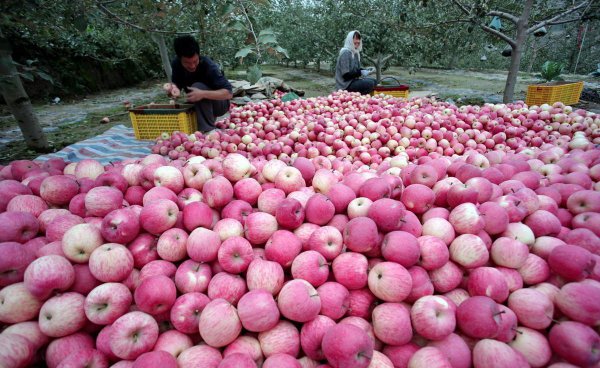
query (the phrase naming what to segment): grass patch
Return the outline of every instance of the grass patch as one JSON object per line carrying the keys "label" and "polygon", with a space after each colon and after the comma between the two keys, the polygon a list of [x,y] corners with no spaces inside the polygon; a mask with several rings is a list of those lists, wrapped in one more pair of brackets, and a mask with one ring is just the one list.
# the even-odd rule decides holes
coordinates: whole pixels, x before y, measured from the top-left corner
{"label": "grass patch", "polygon": [[[67,146],[92,137],[101,134],[112,127],[120,124],[131,126],[128,115],[120,115],[118,119],[116,118],[109,123],[105,124],[100,123],[100,119],[107,114],[88,114],[88,118],[59,126],[55,130],[45,133],[47,139],[51,147],[51,152],[55,152],[60,150]],[[27,159],[30,160],[44,154],[28,148],[24,140],[19,140],[10,142],[0,147],[0,164],[5,165],[15,160]]]}
{"label": "grass patch", "polygon": [[[127,110],[122,106],[113,106],[101,109],[88,113],[84,118],[72,120],[72,122],[56,125],[49,131],[44,132],[48,142],[51,147],[49,152],[56,152],[70,145],[103,133],[116,125],[124,125],[128,127],[132,126]],[[24,159],[31,160],[43,154],[27,147],[23,138],[10,142],[0,146],[0,165],[6,165],[12,161]],[[167,97],[155,100],[156,103],[168,103]],[[10,128],[17,127],[16,121],[10,118]],[[102,117],[109,117],[110,123],[101,123]],[[147,101],[139,101],[139,105]]]}

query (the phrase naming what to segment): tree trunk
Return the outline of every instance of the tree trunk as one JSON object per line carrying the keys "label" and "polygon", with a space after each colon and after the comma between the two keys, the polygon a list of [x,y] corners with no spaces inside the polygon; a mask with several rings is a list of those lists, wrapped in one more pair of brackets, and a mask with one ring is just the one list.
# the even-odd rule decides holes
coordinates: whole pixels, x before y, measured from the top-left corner
{"label": "tree trunk", "polygon": [[153,40],[157,43],[159,50],[164,71],[166,75],[168,80],[171,81],[172,71],[169,57],[168,52],[164,38],[163,34],[152,34],[151,36]]}
{"label": "tree trunk", "polygon": [[583,30],[582,24],[580,21],[577,25],[577,37],[572,37],[575,44],[574,47],[569,47],[570,51],[570,54],[568,60],[569,60],[568,64],[565,68],[565,70],[571,70],[574,74],[574,68],[576,63],[576,59],[580,49],[581,44],[580,46],[579,40],[581,39]]}
{"label": "tree trunk", "polygon": [[376,79],[377,83],[380,83],[382,78],[382,76],[383,62],[382,64],[383,55],[379,54],[378,53],[375,66],[376,70]]}
{"label": "tree trunk", "polygon": [[456,68],[458,65],[458,59],[460,55],[461,54],[457,52],[453,52],[451,57],[447,66],[448,69]]}
{"label": "tree trunk", "polygon": [[527,0],[524,6],[523,12],[519,18],[517,24],[517,30],[514,45],[512,48],[511,61],[509,71],[506,82],[503,98],[503,103],[508,103],[514,101],[514,90],[516,86],[519,69],[522,55],[523,47],[527,37],[527,27],[528,19],[530,15],[534,0]]}
{"label": "tree trunk", "polygon": [[384,67],[388,61],[393,55],[384,55],[380,53],[378,53],[376,59],[365,57],[367,60],[374,64],[375,70],[376,75],[375,73],[377,83],[380,83],[382,78],[383,70]]}
{"label": "tree trunk", "polygon": [[531,73],[533,69],[534,64],[537,54],[538,48],[536,48],[536,38],[534,37],[531,44],[531,59],[528,67],[527,70],[528,73]]}
{"label": "tree trunk", "polygon": [[206,3],[202,3],[201,8],[201,10],[198,19],[199,31],[198,35],[199,41],[201,48],[205,46],[206,40],[206,19],[208,11],[207,11],[206,7],[207,7]]}
{"label": "tree trunk", "polygon": [[320,59],[317,59],[316,62],[316,71],[319,72],[321,71],[321,63]]}
{"label": "tree trunk", "polygon": [[39,152],[45,152],[49,151],[50,147],[39,123],[37,116],[33,110],[31,102],[22,84],[12,59],[12,51],[7,41],[0,31],[0,92],[7,104],[9,109],[17,121],[27,146]]}

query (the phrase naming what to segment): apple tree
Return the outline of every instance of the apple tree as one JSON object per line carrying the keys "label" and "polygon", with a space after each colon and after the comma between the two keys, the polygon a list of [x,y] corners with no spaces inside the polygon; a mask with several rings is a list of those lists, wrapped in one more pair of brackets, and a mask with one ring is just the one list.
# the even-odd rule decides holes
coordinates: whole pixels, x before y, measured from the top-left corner
{"label": "apple tree", "polygon": [[[580,0],[567,3],[552,1],[540,1],[530,0],[505,2],[507,1],[476,0],[472,1],[452,0],[452,4],[459,13],[458,18],[465,23],[469,23],[502,40],[510,47],[510,64],[503,97],[504,102],[514,101],[514,91],[527,38],[545,27],[578,21],[592,12],[598,10],[598,3],[593,0]],[[494,27],[490,24],[494,16],[502,19],[507,26],[503,28]],[[440,2],[436,2],[435,6],[445,6]]]}

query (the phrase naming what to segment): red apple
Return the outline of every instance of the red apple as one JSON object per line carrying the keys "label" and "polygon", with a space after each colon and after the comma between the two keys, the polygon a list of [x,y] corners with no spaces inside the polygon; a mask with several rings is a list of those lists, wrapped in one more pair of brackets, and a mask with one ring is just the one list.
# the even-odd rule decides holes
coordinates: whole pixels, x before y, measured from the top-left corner
{"label": "red apple", "polygon": [[409,272],[402,266],[394,262],[381,262],[372,267],[368,276],[368,285],[371,292],[380,299],[389,302],[399,302],[404,300],[409,294],[412,287],[412,279]]}
{"label": "red apple", "polygon": [[133,311],[126,314],[117,319],[112,325],[110,336],[110,349],[116,356],[122,359],[133,360],[146,352],[150,351],[157,341],[159,333],[159,328],[155,319],[151,316],[145,313],[137,311]]}
{"label": "red apple", "polygon": [[456,320],[459,328],[467,335],[471,337],[480,339],[493,338],[498,334],[502,318],[498,304],[491,298],[484,296],[472,296],[467,299],[458,306],[456,312]]}
{"label": "red apple", "polygon": [[560,245],[552,249],[552,250],[548,257],[548,264],[553,271],[568,281],[579,281],[585,278],[592,272],[595,262],[592,256],[592,253],[585,249],[574,245]]}
{"label": "red apple", "polygon": [[0,251],[3,256],[0,260],[0,287],[1,287],[23,281],[25,271],[28,267],[35,259],[36,255],[29,249],[20,243],[12,242],[0,242]]}
{"label": "red apple", "polygon": [[32,239],[37,236],[39,228],[39,223],[36,217],[30,213],[24,212],[4,212],[0,214],[0,242],[13,242],[24,243]]}
{"label": "red apple", "polygon": [[527,360],[525,358],[520,352],[512,348],[508,345],[502,342],[490,339],[483,339],[476,343],[473,349],[473,363],[474,367],[487,367],[491,365],[499,367],[524,367],[528,366]]}
{"label": "red apple", "polygon": [[372,317],[373,331],[376,337],[387,345],[401,346],[409,342],[413,336],[413,331],[411,325],[411,311],[407,306],[401,303],[383,303],[373,308]]}
{"label": "red apple", "polygon": [[115,243],[106,243],[94,249],[90,255],[89,262],[90,271],[95,278],[104,282],[118,282],[124,280],[131,272],[134,266],[133,256],[129,250],[122,245]]}
{"label": "red apple", "polygon": [[553,352],[568,362],[577,366],[592,366],[596,364],[600,361],[600,353],[597,348],[600,343],[600,336],[590,327],[581,323],[572,321],[563,321],[554,325],[550,331],[548,337]]}
{"label": "red apple", "polygon": [[510,309],[514,311],[517,316],[520,323],[525,326],[536,329],[543,329],[547,327],[551,324],[554,313],[554,306],[551,300],[543,293],[533,288],[522,288],[511,293],[508,299],[508,305]]}
{"label": "red apple", "polygon": [[205,306],[210,302],[210,299],[204,294],[197,292],[188,292],[178,297],[170,310],[170,319],[173,326],[179,331],[188,334],[197,333],[200,315]]}
{"label": "red apple", "polygon": [[205,342],[209,345],[216,348],[225,346],[235,340],[241,331],[242,327],[236,308],[226,300],[217,298],[208,303],[204,308],[200,316],[199,324],[200,334]]}
{"label": "red apple", "polygon": [[246,274],[246,282],[249,290],[264,289],[268,290],[272,295],[277,295],[283,286],[284,278],[284,271],[279,263],[265,260],[264,259],[256,258],[249,264]]}
{"label": "red apple", "polygon": [[67,290],[73,284],[75,275],[73,267],[67,259],[61,256],[55,255],[47,255],[39,258],[30,263],[25,271],[24,276],[24,282],[25,286],[30,293],[41,300],[44,300],[51,296],[54,292]]}
{"label": "red apple", "polygon": [[283,316],[293,321],[300,322],[306,322],[311,320],[316,317],[321,309],[321,300],[316,290],[311,284],[304,280],[300,279],[294,279],[285,284],[279,293],[278,298],[278,306],[280,311]]}
{"label": "red apple", "polygon": [[322,348],[327,361],[335,368],[348,367],[359,368],[361,367],[366,368],[370,364],[373,353],[373,345],[372,341],[364,331],[357,327],[349,324],[338,324],[327,331],[323,337]]}
{"label": "red apple", "polygon": [[85,297],[78,293],[68,292],[49,298],[42,306],[39,313],[39,326],[41,332],[50,337],[62,337],[73,334],[83,328],[87,321],[84,308]]}
{"label": "red apple", "polygon": [[349,290],[355,290],[364,288],[367,284],[368,280],[368,261],[366,257],[360,253],[350,252],[344,252],[335,258],[331,266],[335,280]]}

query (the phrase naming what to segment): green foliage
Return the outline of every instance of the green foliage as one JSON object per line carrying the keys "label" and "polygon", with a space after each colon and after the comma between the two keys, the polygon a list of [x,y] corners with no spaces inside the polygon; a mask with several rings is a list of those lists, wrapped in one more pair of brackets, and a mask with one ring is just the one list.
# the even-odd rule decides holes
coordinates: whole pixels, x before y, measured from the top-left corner
{"label": "green foliage", "polygon": [[[122,25],[116,25],[98,12],[92,0],[84,0],[75,2],[67,0],[7,0],[0,2],[0,27],[5,38],[11,42],[13,59],[18,63],[17,69],[29,96],[34,99],[87,93],[104,88],[112,88],[129,84],[148,79],[161,64],[154,64],[155,46],[147,36]],[[27,63],[34,59],[36,63]]]}
{"label": "green foliage", "polygon": [[245,37],[244,45],[236,52],[234,58],[238,59],[241,65],[251,56],[256,66],[271,58],[280,59],[288,56],[287,50],[279,45],[277,38],[277,32],[271,28],[264,26],[255,14],[261,14],[268,2],[258,0],[250,1],[245,4],[241,1],[228,3],[225,9],[224,17],[229,20],[228,25],[229,31],[239,33]]}
{"label": "green foliage", "polygon": [[546,61],[542,66],[541,70],[540,77],[547,82],[550,82],[556,80],[564,80],[560,76],[564,69],[564,64],[554,61]]}
{"label": "green foliage", "polygon": [[54,79],[44,71],[40,69],[35,65],[39,60],[26,60],[25,65],[17,63],[13,61],[20,77],[31,82],[33,82],[36,77],[46,81],[54,85]]}
{"label": "green foliage", "polygon": [[252,65],[248,68],[247,75],[248,80],[251,84],[255,84],[262,76],[262,72],[261,68],[257,65]]}
{"label": "green foliage", "polygon": [[278,43],[277,36],[277,32],[266,24],[261,17],[262,11],[268,11],[270,5],[268,1],[260,0],[254,0],[250,1],[227,1],[221,13],[225,19],[229,33],[237,34],[245,38],[241,46],[233,57],[238,60],[240,65],[246,63],[250,65],[247,71],[247,77],[250,82],[254,84],[262,77],[262,73],[260,65],[268,61],[279,60],[285,57],[289,57],[287,50]]}
{"label": "green foliage", "polygon": [[[179,34],[193,34],[201,44],[201,52],[225,67],[260,65],[282,61],[310,67],[317,63],[326,63],[332,71],[347,32],[356,29],[363,34],[363,65],[368,66],[375,60],[391,55],[383,69],[390,65],[413,67],[507,69],[511,58],[503,58],[500,53],[506,42],[493,35],[481,31],[481,26],[489,26],[493,16],[488,12],[495,10],[511,14],[521,14],[524,2],[520,0],[463,0],[459,2],[469,11],[466,16],[454,0],[311,0],[305,1],[283,0],[181,0],[177,1],[167,0],[5,0],[0,2],[0,28],[13,47],[13,58],[20,64],[18,68],[27,86],[34,90],[31,79],[56,93],[68,89],[83,93],[92,90],[93,80],[111,81],[116,76],[130,77],[125,83],[161,74],[161,59],[156,45],[150,36],[154,32],[162,33],[172,56],[172,40]],[[547,26],[548,34],[538,38],[530,37],[524,51],[521,69],[539,70],[543,61],[553,59],[571,72],[578,55],[582,23]],[[599,32],[593,32],[598,26],[599,2],[595,2],[587,11],[589,30],[581,51],[578,72],[594,70],[598,59]],[[536,0],[529,26],[549,15],[559,14],[566,5],[554,0]],[[515,25],[501,16],[503,33],[514,37]],[[34,65],[27,66],[27,60],[38,60]],[[484,54],[487,62],[479,61]]]}

